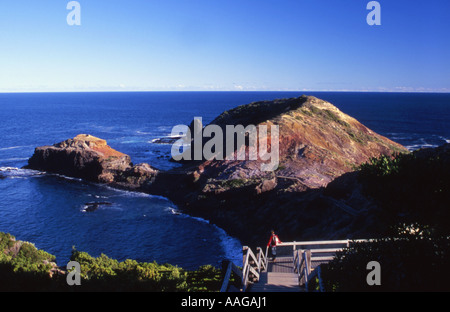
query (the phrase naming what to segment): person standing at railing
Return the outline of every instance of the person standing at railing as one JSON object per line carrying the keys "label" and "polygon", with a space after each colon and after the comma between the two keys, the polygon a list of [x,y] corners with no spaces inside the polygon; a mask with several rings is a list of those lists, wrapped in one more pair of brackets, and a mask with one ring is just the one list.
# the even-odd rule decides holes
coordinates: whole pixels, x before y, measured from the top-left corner
{"label": "person standing at railing", "polygon": [[271,236],[267,245],[267,246],[271,248],[272,260],[274,262],[276,261],[277,251],[276,249],[277,245],[282,243],[278,237],[272,229],[271,234]]}

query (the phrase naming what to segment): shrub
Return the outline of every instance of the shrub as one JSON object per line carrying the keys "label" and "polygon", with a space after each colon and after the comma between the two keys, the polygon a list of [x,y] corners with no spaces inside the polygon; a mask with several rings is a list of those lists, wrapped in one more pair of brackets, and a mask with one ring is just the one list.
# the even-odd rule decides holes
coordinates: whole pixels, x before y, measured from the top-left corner
{"label": "shrub", "polygon": [[[388,238],[367,242],[352,243],[348,248],[338,253],[335,259],[322,267],[322,275],[326,291],[450,291],[448,280],[450,276],[450,237],[432,237],[425,235],[404,235],[394,238]],[[366,281],[367,274],[371,272],[365,268],[370,261],[376,261],[380,263],[381,269],[381,286],[369,286]]]}
{"label": "shrub", "polygon": [[52,283],[49,272],[53,267],[51,262],[55,260],[54,256],[36,248],[33,244],[26,242],[16,241],[14,237],[9,234],[4,233],[0,233],[0,291],[40,291],[52,289]]}
{"label": "shrub", "polygon": [[72,255],[71,260],[80,263],[81,268],[82,286],[75,289],[79,290],[98,291],[167,291],[171,292],[180,291],[184,291],[187,289],[186,278],[186,273],[180,268],[170,265],[159,265],[156,263],[143,263],[128,259],[122,262],[110,258],[103,254],[95,258],[84,252],[80,252],[75,250]]}
{"label": "shrub", "polygon": [[450,234],[450,209],[448,204],[450,200],[450,163],[448,159],[436,156],[419,157],[415,154],[400,154],[394,157],[383,156],[377,159],[371,159],[369,163],[362,165],[359,172],[359,180],[366,195],[374,199],[379,207],[378,213],[382,222],[391,225],[402,223],[410,224],[415,222],[426,225],[437,235],[445,236]]}
{"label": "shrub", "polygon": [[59,274],[50,274],[50,271],[56,268],[56,264],[50,262],[55,261],[55,256],[38,249],[31,243],[19,241],[9,234],[0,232],[0,291],[142,291],[165,292],[192,291],[196,292],[219,291],[222,284],[222,271],[210,265],[201,266],[197,271],[186,271],[179,267],[168,264],[160,265],[155,262],[149,263],[128,259],[121,262],[102,254],[98,257],[93,257],[87,253],[73,249],[70,261],[79,262],[81,271],[81,285],[69,287],[66,281],[66,276]]}

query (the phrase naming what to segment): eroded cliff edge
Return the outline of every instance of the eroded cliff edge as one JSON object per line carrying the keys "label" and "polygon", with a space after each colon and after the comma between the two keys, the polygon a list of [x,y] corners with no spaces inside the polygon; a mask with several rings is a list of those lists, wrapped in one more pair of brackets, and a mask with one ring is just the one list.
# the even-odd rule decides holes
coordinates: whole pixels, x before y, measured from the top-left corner
{"label": "eroded cliff edge", "polygon": [[122,188],[131,189],[167,197],[181,209],[192,215],[203,217],[223,228],[229,233],[238,237],[245,244],[261,245],[261,240],[271,228],[275,228],[285,240],[362,237],[373,233],[375,226],[367,212],[374,203],[360,194],[345,200],[325,192],[327,186],[338,177],[350,172],[373,157],[408,152],[404,147],[372,131],[328,102],[309,96],[251,103],[222,113],[211,123],[223,127],[230,125],[278,125],[280,134],[279,168],[272,172],[261,171],[261,160],[216,160],[187,162],[180,168],[162,172],[146,164],[132,165],[130,157],[109,147],[104,140],[88,135],[82,135],[51,146],[38,147],[29,161],[28,168],[67,175]]}

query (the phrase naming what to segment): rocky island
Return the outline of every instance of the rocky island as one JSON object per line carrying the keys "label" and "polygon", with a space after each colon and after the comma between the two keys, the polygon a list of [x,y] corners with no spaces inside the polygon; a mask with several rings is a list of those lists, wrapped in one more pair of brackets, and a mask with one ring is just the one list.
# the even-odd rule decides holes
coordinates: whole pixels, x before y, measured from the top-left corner
{"label": "rocky island", "polygon": [[[208,219],[249,245],[259,245],[270,229],[275,228],[285,240],[347,238],[373,236],[377,226],[369,212],[373,203],[358,190],[358,185],[346,178],[346,174],[373,158],[408,152],[406,148],[374,132],[330,103],[311,96],[303,96],[296,98],[257,102],[237,107],[221,114],[211,123],[222,127],[229,125],[279,125],[279,168],[272,172],[260,171],[259,160],[211,160],[184,162],[180,168],[166,171],[159,170],[148,164],[132,164],[130,157],[108,146],[106,141],[84,133],[55,145],[37,147],[26,168],[67,175],[120,188],[130,189],[167,197],[186,213]],[[344,192],[351,192],[352,196],[337,196]]]}

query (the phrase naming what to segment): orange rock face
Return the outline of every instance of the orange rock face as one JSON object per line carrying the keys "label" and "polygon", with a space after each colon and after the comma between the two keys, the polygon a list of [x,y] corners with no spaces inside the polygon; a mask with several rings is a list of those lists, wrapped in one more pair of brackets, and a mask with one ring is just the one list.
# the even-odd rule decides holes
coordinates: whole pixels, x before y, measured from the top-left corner
{"label": "orange rock face", "polygon": [[75,138],[67,140],[56,145],[57,146],[63,148],[67,148],[71,147],[75,148],[77,147],[84,148],[88,148],[98,153],[98,157],[105,158],[114,157],[118,158],[127,156],[127,155],[116,150],[107,145],[106,141],[88,134],[78,134]]}
{"label": "orange rock face", "polygon": [[147,164],[142,164],[133,166],[129,156],[114,149],[107,145],[106,141],[88,134],[81,134],[72,139],[69,139],[51,146],[36,147],[34,155],[29,160],[28,168],[82,178],[87,180],[104,183],[121,185],[131,188],[139,188],[159,172]]}
{"label": "orange rock face", "polygon": [[[235,108],[220,115],[210,124],[217,124],[223,128],[227,125],[267,125],[268,130],[273,125],[279,126],[279,165],[274,175],[285,177],[296,178],[308,187],[314,188],[325,186],[335,178],[351,170],[373,157],[403,152],[407,152],[406,148],[374,132],[355,119],[345,114],[330,103],[311,96],[303,96],[298,98],[286,99],[253,103]],[[247,179],[268,176],[260,171],[257,164],[261,160],[249,161],[212,161],[203,165],[205,172],[218,169],[222,172],[230,172],[222,178]],[[267,135],[268,146],[271,145],[270,136]]]}

